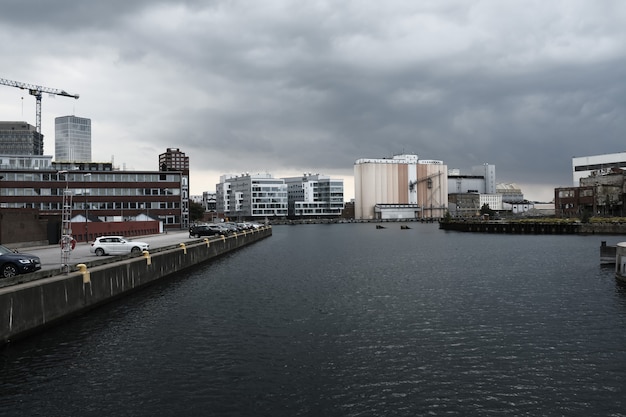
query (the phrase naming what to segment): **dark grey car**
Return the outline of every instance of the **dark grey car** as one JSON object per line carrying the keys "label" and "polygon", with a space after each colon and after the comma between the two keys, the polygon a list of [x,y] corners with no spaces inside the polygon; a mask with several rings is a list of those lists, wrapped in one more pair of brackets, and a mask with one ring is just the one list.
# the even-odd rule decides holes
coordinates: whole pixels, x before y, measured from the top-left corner
{"label": "dark grey car", "polygon": [[39,257],[30,254],[17,252],[2,245],[0,245],[0,278],[9,278],[19,274],[34,272],[41,269],[41,262]]}
{"label": "dark grey car", "polygon": [[194,237],[198,238],[204,236],[224,236],[228,235],[228,231],[224,228],[219,225],[213,224],[205,224],[201,225],[191,226],[189,233],[190,233],[190,237]]}

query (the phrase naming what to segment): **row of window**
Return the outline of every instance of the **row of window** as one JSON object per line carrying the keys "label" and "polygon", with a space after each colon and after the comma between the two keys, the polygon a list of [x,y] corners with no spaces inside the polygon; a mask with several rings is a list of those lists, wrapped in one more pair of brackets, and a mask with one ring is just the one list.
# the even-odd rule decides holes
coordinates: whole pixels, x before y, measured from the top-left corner
{"label": "row of window", "polygon": [[581,197],[593,197],[594,193],[594,189],[580,189],[578,190],[571,189],[567,190],[559,190],[559,198],[573,198],[577,196],[576,191],[578,191],[578,196]]}
{"label": "row of window", "polygon": [[[94,188],[90,189],[69,189],[74,197],[83,198],[83,197],[100,196],[177,196],[181,195],[181,189],[135,188]],[[65,189],[55,188],[0,188],[0,196],[62,196]],[[183,189],[182,196],[185,200],[187,191]]]}
{"label": "row of window", "polygon": [[[128,202],[121,202],[83,203],[74,201],[72,205],[72,210],[80,212],[86,210],[92,211],[105,210],[138,210],[175,209],[179,210],[181,206],[180,202],[154,202],[150,203]],[[35,208],[43,211],[54,210],[62,211],[62,202],[30,203],[16,202],[14,203],[2,203],[2,208]]]}
{"label": "row of window", "polygon": [[115,173],[111,172],[95,173],[91,173],[91,175],[86,175],[83,173],[68,173],[68,174],[53,172],[38,173],[28,172],[2,172],[3,181],[53,181],[86,183],[91,182],[178,182],[181,180],[180,175],[176,174],[153,173],[149,174],[139,173]]}
{"label": "row of window", "polygon": [[593,171],[614,168],[612,167],[626,168],[626,160],[621,162],[617,162],[605,163],[585,165],[574,166],[574,172],[587,171]]}

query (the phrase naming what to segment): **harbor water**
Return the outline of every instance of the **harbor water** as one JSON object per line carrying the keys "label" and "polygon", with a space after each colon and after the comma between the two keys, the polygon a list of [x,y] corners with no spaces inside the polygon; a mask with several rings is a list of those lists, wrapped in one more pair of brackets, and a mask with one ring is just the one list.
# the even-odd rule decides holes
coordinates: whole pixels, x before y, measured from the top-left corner
{"label": "harbor water", "polygon": [[599,265],[600,242],[617,243],[605,237],[569,235],[491,235],[439,231],[437,224],[409,224],[412,229],[402,230],[399,224],[389,223],[381,230],[370,224],[275,226],[271,237],[177,276],[0,350],[0,416],[496,416],[626,416],[626,289],[615,282],[613,267]]}

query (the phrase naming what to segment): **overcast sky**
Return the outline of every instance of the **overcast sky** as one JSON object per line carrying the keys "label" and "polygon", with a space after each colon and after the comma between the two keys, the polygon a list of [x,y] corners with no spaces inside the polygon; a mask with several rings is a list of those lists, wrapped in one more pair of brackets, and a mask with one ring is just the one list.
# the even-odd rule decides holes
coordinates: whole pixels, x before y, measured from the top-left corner
{"label": "overcast sky", "polygon": [[[46,155],[54,155],[54,117],[72,114],[92,119],[92,156],[95,161],[112,161],[122,169],[158,170],[158,155],[170,147],[179,148],[191,158],[191,194],[213,191],[221,173],[268,172],[278,177],[314,172],[345,179],[347,198],[353,197],[353,166],[356,159],[389,157],[401,153],[413,153],[424,159],[435,159],[466,172],[474,165],[495,164],[497,181],[518,183],[529,199],[550,201],[555,187],[572,185],[571,157],[626,151],[626,1],[526,0],[521,1],[393,0],[379,1],[185,0],[95,0],[4,0],[0,16],[0,78],[80,93],[80,99],[43,95],[42,120]],[[23,120],[35,125],[35,99],[23,90],[0,85],[0,120]]]}

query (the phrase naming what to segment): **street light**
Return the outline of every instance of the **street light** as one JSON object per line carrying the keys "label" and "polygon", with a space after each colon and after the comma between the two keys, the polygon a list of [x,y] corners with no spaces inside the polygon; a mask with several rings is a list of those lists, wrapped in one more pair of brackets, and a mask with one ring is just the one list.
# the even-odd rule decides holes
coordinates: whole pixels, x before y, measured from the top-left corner
{"label": "street light", "polygon": [[[85,183],[83,187],[83,192],[85,200],[85,243],[89,244],[88,225],[89,220],[88,213],[88,206],[89,204],[86,190]],[[83,175],[83,184],[86,177],[90,179],[92,174],[91,173],[87,173]]]}

